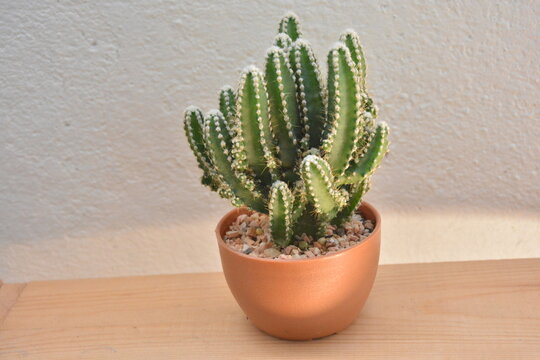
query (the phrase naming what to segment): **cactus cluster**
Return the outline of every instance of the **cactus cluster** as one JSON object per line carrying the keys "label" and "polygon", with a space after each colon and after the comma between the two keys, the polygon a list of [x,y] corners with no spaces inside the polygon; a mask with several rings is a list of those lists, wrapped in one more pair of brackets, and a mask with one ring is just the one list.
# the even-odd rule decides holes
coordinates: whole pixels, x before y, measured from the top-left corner
{"label": "cactus cluster", "polygon": [[383,122],[376,122],[377,109],[366,90],[366,61],[358,36],[354,31],[345,31],[328,54],[328,71],[326,87],[309,43],[302,38],[297,16],[289,13],[279,22],[279,32],[266,55],[264,72],[253,66],[247,67],[242,73],[237,91],[228,86],[222,88],[219,95],[219,110],[211,110],[204,116],[200,109],[191,106],[186,109],[184,127],[191,148],[203,173],[201,182],[224,198],[230,199],[235,206],[244,206],[270,216],[270,235],[277,246],[284,247],[290,244],[296,235],[306,234],[317,238],[323,234],[327,223],[339,225],[348,220],[357,208],[370,185],[370,178],[388,151],[388,126]]}

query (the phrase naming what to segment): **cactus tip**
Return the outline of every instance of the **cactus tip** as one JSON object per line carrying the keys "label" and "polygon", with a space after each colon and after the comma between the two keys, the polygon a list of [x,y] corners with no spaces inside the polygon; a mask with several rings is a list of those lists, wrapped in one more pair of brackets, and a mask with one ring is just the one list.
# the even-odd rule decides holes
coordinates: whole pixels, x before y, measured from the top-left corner
{"label": "cactus tip", "polygon": [[199,110],[198,107],[194,106],[195,105],[192,105],[188,106],[185,110],[186,115],[187,113],[191,113],[195,112]]}
{"label": "cactus tip", "polygon": [[242,72],[246,74],[254,73],[255,74],[259,74],[260,72],[260,71],[256,66],[252,64],[245,67]]}
{"label": "cactus tip", "polygon": [[292,11],[287,11],[282,18],[292,18],[298,21],[299,19],[298,15]]}
{"label": "cactus tip", "polygon": [[222,116],[222,114],[219,110],[215,109],[212,109],[207,112],[208,117],[209,116]]}
{"label": "cactus tip", "polygon": [[304,165],[305,166],[309,165],[309,164],[317,162],[317,161],[319,158],[318,156],[313,154],[309,154],[304,158],[302,162]]}
{"label": "cactus tip", "polygon": [[275,39],[288,40],[290,40],[290,38],[288,34],[284,33],[278,33],[275,37]]}
{"label": "cactus tip", "polygon": [[346,29],[342,32],[342,36],[352,35],[353,36],[357,35],[356,31],[354,29],[350,28],[347,29]]}
{"label": "cactus tip", "polygon": [[348,51],[348,49],[346,45],[344,43],[340,42],[335,42],[331,48],[333,52],[334,51],[339,50]]}
{"label": "cactus tip", "polygon": [[283,50],[277,46],[271,46],[266,50],[266,54],[267,56],[272,55],[278,54]]}
{"label": "cactus tip", "polygon": [[296,39],[291,45],[291,47],[310,47],[310,43],[306,39],[300,38]]}

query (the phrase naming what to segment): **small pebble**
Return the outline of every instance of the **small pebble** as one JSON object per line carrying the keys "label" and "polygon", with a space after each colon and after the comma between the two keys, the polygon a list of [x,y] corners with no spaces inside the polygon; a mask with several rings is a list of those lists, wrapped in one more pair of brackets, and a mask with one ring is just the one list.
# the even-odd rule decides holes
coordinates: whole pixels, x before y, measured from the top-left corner
{"label": "small pebble", "polygon": [[235,230],[234,231],[230,231],[226,232],[226,236],[230,238],[234,238],[239,236],[242,234],[239,231]]}
{"label": "small pebble", "polygon": [[283,251],[283,253],[284,253],[288,255],[290,255],[293,251],[294,249],[298,249],[297,247],[293,245],[290,245],[286,247]]}
{"label": "small pebble", "polygon": [[242,247],[242,252],[244,252],[251,248],[248,244],[243,244]]}
{"label": "small pebble", "polygon": [[277,257],[282,254],[281,253],[279,250],[273,247],[271,248],[265,249],[263,253],[266,256],[264,257],[271,258]]}
{"label": "small pebble", "polygon": [[328,247],[332,247],[338,244],[338,243],[337,239],[331,238],[329,239],[327,239],[326,246]]}

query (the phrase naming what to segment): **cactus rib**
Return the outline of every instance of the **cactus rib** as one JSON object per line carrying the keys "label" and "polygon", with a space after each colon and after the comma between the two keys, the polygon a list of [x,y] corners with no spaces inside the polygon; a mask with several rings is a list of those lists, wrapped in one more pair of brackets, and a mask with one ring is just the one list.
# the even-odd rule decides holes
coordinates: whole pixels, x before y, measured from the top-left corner
{"label": "cactus rib", "polygon": [[269,203],[269,227],[272,240],[279,246],[286,247],[290,242],[293,234],[292,231],[292,224],[293,198],[290,190],[285,182],[277,181],[272,184]]}
{"label": "cactus rib", "polygon": [[274,39],[274,46],[276,46],[283,49],[288,49],[292,43],[292,41],[290,37],[287,34],[283,33],[278,33]]}
{"label": "cactus rib", "polygon": [[307,193],[311,201],[314,205],[315,211],[323,218],[330,221],[345,204],[347,200],[347,195],[345,191],[341,191],[335,188],[331,170],[329,164],[323,159],[315,155],[309,155],[303,159],[301,172],[306,188]]}
{"label": "cactus rib", "polygon": [[232,160],[230,146],[226,144],[231,143],[231,138],[228,132],[225,120],[222,114],[217,110],[212,110],[207,115],[205,119],[205,135],[206,142],[212,162],[215,166],[221,182],[228,185],[228,190],[237,198],[236,203],[244,203],[251,208],[260,212],[266,212],[266,208],[261,194],[257,192],[254,182],[244,174],[235,172],[232,166]]}
{"label": "cactus rib", "polygon": [[219,99],[219,109],[225,118],[225,119],[230,131],[234,124],[234,120],[236,116],[236,110],[235,106],[236,102],[234,90],[230,86],[226,85],[220,90]]}
{"label": "cactus rib", "polygon": [[279,28],[278,32],[287,34],[291,39],[292,41],[296,41],[297,39],[301,37],[301,32],[300,27],[299,20],[296,14],[289,12],[282,19],[279,24]]}
{"label": "cactus rib", "polygon": [[273,142],[268,111],[268,100],[264,80],[262,75],[256,67],[252,66],[246,69],[242,76],[238,92],[237,107],[237,123],[235,127],[236,132],[234,142],[235,168],[239,171],[243,172],[247,171],[251,172],[265,184],[271,184],[272,180],[271,176],[278,165],[272,151]]}
{"label": "cactus rib", "polygon": [[366,177],[370,176],[380,165],[389,148],[389,137],[388,139],[389,130],[388,125],[384,122],[377,123],[377,125],[372,138],[363,157],[350,166],[344,177],[340,178],[339,184],[349,184],[361,181]]}
{"label": "cactus rib", "polygon": [[307,150],[311,148],[318,148],[321,144],[326,121],[326,91],[323,85],[322,78],[319,67],[309,43],[305,40],[299,39],[292,44],[289,50],[289,56],[291,65],[295,75],[296,88],[298,105],[301,120],[304,127],[304,137],[302,141],[303,150]]}
{"label": "cactus rib", "polygon": [[211,163],[206,146],[204,138],[204,121],[202,113],[200,109],[194,106],[191,106],[186,109],[184,119],[184,129],[190,147],[194,154],[198,164],[198,167],[204,172],[200,182],[208,186],[214,191],[218,191],[221,187],[221,183]]}
{"label": "cactus rib", "polygon": [[341,225],[345,222],[352,216],[359,206],[365,193],[369,190],[370,184],[370,178],[366,177],[359,183],[354,185],[348,202],[339,212],[334,219],[334,224]]}
{"label": "cactus rib", "polygon": [[361,114],[361,95],[358,83],[358,77],[356,67],[351,58],[348,48],[342,44],[338,44],[335,48],[331,50],[328,56],[328,67],[329,71],[328,78],[328,116],[331,121],[331,125],[323,146],[326,153],[326,157],[335,174],[340,175],[347,169],[349,163],[356,151],[357,139],[363,136],[363,118]]}
{"label": "cactus rib", "polygon": [[[277,152],[284,170],[291,172],[295,166],[299,154],[297,143],[300,136],[299,131],[300,125],[296,110],[297,107],[295,93],[295,85],[291,67],[282,49],[273,47],[268,50],[267,55],[265,71],[266,76],[270,116],[272,125],[273,133],[277,142]],[[292,180],[297,180],[293,176]]]}
{"label": "cactus rib", "polygon": [[367,69],[365,57],[363,49],[360,42],[358,34],[352,30],[348,30],[340,35],[340,41],[344,43],[349,50],[351,55],[351,57],[357,68],[360,82],[360,89],[365,92],[366,84],[366,77]]}

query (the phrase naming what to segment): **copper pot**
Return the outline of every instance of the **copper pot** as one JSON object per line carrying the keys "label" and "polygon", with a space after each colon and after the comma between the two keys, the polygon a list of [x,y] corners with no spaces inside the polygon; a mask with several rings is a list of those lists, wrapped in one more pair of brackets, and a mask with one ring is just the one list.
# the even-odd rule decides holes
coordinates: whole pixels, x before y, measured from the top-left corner
{"label": "copper pot", "polygon": [[249,256],[229,248],[223,241],[223,237],[229,226],[240,214],[249,213],[245,208],[235,209],[227,213],[217,225],[216,232],[223,269],[229,288],[240,306],[252,323],[262,331],[279,338],[294,340],[303,340],[319,338],[342,331],[352,323],[363,308],[374,282],[379,260],[381,229],[381,221],[379,211],[364,201],[359,209],[363,217],[374,221],[375,226],[371,235],[355,246],[332,254],[308,259],[284,260],[257,258]]}

